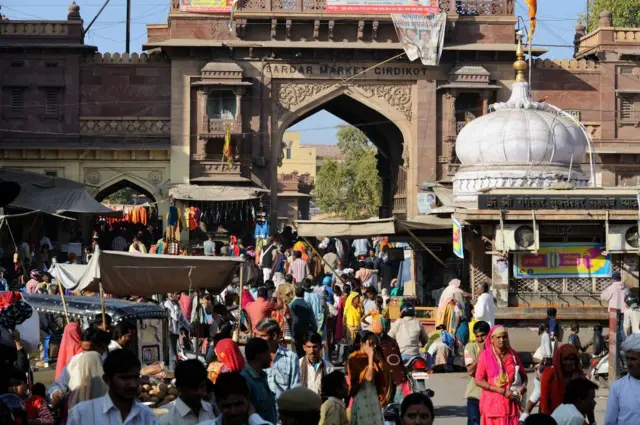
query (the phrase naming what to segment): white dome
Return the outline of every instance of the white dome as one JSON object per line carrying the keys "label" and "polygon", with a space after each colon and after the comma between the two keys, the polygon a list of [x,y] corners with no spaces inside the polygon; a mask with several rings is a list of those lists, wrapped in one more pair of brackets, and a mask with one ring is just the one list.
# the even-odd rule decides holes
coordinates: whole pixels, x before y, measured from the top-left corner
{"label": "white dome", "polygon": [[520,164],[524,166],[568,165],[572,162],[578,167],[582,161],[587,145],[586,139],[581,129],[568,119],[558,114],[550,107],[542,103],[532,102],[528,96],[528,83],[514,83],[512,95],[508,102],[494,105],[496,111],[475,119],[464,126],[457,138],[456,145],[456,153],[463,166],[487,166]]}

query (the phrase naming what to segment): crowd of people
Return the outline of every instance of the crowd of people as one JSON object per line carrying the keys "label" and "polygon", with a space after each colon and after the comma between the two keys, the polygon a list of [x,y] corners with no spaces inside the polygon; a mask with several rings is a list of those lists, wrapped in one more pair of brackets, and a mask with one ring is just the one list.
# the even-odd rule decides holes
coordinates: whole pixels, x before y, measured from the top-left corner
{"label": "crowd of people", "polygon": [[[418,390],[404,362],[416,356],[425,356],[429,370],[453,370],[455,359],[460,359],[469,376],[466,393],[468,425],[595,424],[594,414],[596,385],[583,372],[587,348],[604,349],[602,334],[583,346],[578,325],[572,325],[567,344],[562,344],[562,331],[555,309],[549,309],[547,320],[540,327],[540,362],[531,383],[519,354],[510,343],[508,329],[495,323],[495,303],[488,284],[481,284],[474,304],[457,279],[437,293],[436,330],[426,333],[411,302],[402,302],[399,319],[391,323],[389,313],[390,290],[398,289],[397,281],[382,282],[390,244],[385,239],[353,241],[350,246],[337,239],[325,239],[315,248],[302,241],[275,235],[254,255],[236,239],[221,254],[244,255],[255,260],[245,262],[243,289],[238,275],[218,297],[205,291],[171,293],[161,302],[168,312],[169,366],[174,372],[178,396],[161,418],[138,400],[141,364],[130,344],[135,338],[136,326],[125,321],[112,326],[100,316],[84,331],[74,321],[65,326],[56,366],[56,381],[45,391],[41,384],[28,385],[29,367],[18,333],[12,332],[15,356],[1,356],[17,373],[8,374],[6,389],[25,399],[30,423],[53,424],[55,420],[74,425],[90,420],[92,425],[107,424],[261,424],[384,425],[383,408],[393,403],[401,404],[399,424],[431,425],[436,416],[429,396]],[[627,337],[622,345],[629,374],[611,386],[604,425],[630,425],[640,411],[636,390],[640,381],[640,345],[638,301],[623,287],[614,286],[602,296],[611,303],[627,302],[621,329]],[[49,276],[35,274],[23,285],[27,293],[53,287]],[[232,336],[235,320],[248,336],[243,351]],[[182,360],[177,351],[184,347],[204,355],[204,360]]]}

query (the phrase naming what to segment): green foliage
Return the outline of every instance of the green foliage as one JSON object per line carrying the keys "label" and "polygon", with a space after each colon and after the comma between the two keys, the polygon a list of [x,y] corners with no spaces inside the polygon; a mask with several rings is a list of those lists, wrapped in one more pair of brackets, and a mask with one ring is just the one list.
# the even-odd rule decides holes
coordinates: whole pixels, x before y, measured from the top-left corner
{"label": "green foliage", "polygon": [[587,25],[587,33],[591,32],[598,28],[600,18],[599,16],[602,11],[608,11],[612,13],[612,25],[615,27],[640,28],[640,3],[636,0],[588,0],[589,4],[589,9],[588,23],[586,14],[580,14],[580,22]]}
{"label": "green foliage", "polygon": [[113,204],[120,204],[129,205],[134,204],[133,196],[138,192],[128,187],[126,187],[119,190],[108,196],[104,199],[105,203],[107,201]]}
{"label": "green foliage", "polygon": [[363,219],[378,215],[378,209],[381,203],[382,184],[377,169],[376,150],[370,146],[364,133],[355,127],[351,126],[342,126],[337,133],[338,145],[344,157],[342,163],[327,159],[318,173],[314,190],[314,196],[316,203],[322,212],[336,215],[348,220]]}

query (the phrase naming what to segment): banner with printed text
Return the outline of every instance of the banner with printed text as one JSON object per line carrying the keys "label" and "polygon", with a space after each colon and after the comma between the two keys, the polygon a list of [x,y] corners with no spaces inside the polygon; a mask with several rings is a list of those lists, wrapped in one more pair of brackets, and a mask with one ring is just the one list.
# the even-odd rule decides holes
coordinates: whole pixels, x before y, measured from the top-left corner
{"label": "banner with printed text", "polygon": [[413,61],[419,58],[423,65],[432,66],[437,66],[439,62],[442,51],[446,22],[446,13],[426,15],[416,14],[392,14],[392,18],[397,34],[399,41],[402,45],[409,60]]}
{"label": "banner with printed text", "polygon": [[347,13],[354,12],[368,14],[417,13],[422,14],[435,14],[440,13],[439,0],[326,0],[325,11],[331,13]]}
{"label": "banner with printed text", "polygon": [[453,235],[452,237],[453,251],[456,256],[460,258],[464,258],[464,252],[462,234],[462,226],[460,222],[455,219],[452,219],[453,225]]}
{"label": "banner with printed text", "polygon": [[231,13],[234,5],[234,0],[180,0],[180,11],[184,12],[201,13]]}
{"label": "banner with printed text", "polygon": [[588,243],[566,244],[560,243],[556,244],[542,244],[536,253],[526,252],[514,254],[514,276],[521,279],[526,278],[570,278],[593,277],[601,278],[610,277],[612,273],[612,266],[610,256],[603,254],[604,247],[597,243]]}

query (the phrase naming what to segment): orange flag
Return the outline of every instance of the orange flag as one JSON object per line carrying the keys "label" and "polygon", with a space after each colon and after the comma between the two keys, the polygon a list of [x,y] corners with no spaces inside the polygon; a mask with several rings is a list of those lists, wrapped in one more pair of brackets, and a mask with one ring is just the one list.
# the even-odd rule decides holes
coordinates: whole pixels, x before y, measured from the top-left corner
{"label": "orange flag", "polygon": [[528,5],[529,9],[528,9],[530,21],[530,26],[528,40],[528,44],[531,44],[531,41],[535,32],[536,26],[537,3],[537,0],[524,0],[527,5]]}

